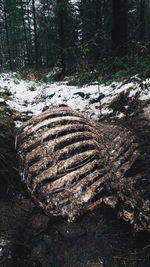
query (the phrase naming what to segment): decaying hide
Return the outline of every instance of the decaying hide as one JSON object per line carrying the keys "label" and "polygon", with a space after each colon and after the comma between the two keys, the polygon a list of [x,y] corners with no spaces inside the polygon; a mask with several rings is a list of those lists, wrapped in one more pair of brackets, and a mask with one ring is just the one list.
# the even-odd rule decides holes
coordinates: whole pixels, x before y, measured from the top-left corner
{"label": "decaying hide", "polygon": [[134,136],[131,131],[123,127],[111,124],[96,122],[85,117],[79,112],[67,107],[62,107],[46,111],[39,115],[34,117],[23,124],[19,131],[17,138],[18,142],[18,149],[20,157],[20,173],[23,181],[30,192],[32,197],[44,210],[48,214],[67,217],[68,221],[73,221],[81,214],[86,211],[90,211],[103,204],[113,208],[118,215],[133,224],[136,229],[150,228],[150,202],[148,198],[149,174],[139,173],[134,170],[142,156],[141,145]]}

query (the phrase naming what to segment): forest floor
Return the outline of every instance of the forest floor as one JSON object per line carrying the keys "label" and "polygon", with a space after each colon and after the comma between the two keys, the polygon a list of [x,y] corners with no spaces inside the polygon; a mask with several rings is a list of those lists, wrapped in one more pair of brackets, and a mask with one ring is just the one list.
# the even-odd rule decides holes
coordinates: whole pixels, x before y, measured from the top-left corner
{"label": "forest floor", "polygon": [[[0,266],[7,267],[13,266],[16,267],[36,266],[43,267],[112,267],[150,267],[150,234],[146,232],[135,232],[128,223],[118,219],[113,212],[105,207],[100,208],[79,218],[77,222],[70,224],[59,218],[48,218],[32,201],[26,193],[20,182],[16,178],[16,185],[9,189],[9,194],[0,199]],[[126,116],[128,109],[127,105],[130,99],[138,94],[138,98],[145,104],[149,104],[150,96],[150,80],[143,81],[137,76],[132,77],[130,80],[119,83],[114,82],[108,85],[101,85],[95,84],[82,87],[71,86],[64,82],[52,84],[38,83],[34,81],[27,81],[17,78],[17,74],[0,74],[0,105],[5,104],[19,114],[31,116],[35,114],[39,114],[43,109],[53,107],[59,105],[67,105],[71,107],[86,112],[90,117],[99,118],[115,116],[121,118]],[[121,92],[128,92],[127,97],[120,108],[110,105],[115,98],[119,96]],[[22,122],[18,120],[15,125],[19,126]],[[130,110],[130,115],[138,110]],[[150,116],[149,108],[148,106],[147,111],[148,116]],[[138,102],[138,108],[141,107]]]}
{"label": "forest floor", "polygon": [[[91,118],[98,119],[109,119],[117,113],[117,118],[122,118],[129,111],[130,114],[136,112],[133,107],[128,110],[129,100],[133,99],[137,100],[138,99],[143,106],[150,100],[150,79],[143,80],[137,75],[134,76],[122,82],[112,82],[102,83],[98,82],[86,84],[83,86],[71,86],[71,79],[60,82],[39,82],[35,80],[35,76],[29,75],[27,80],[21,79],[18,73],[2,73],[0,76],[0,103],[4,102],[8,104],[10,108],[21,113],[22,114],[31,116],[36,115],[49,108],[57,107],[61,105],[65,105],[78,110],[82,111]],[[119,110],[111,103],[118,98],[119,98],[121,106]]]}
{"label": "forest floor", "polygon": [[111,210],[103,209],[104,208],[98,209],[91,213],[86,214],[75,223],[69,224],[59,219],[49,219],[28,199],[20,201],[14,200],[0,200],[0,208],[1,212],[0,223],[0,266],[13,266],[24,267],[28,266],[51,267],[110,267],[132,266],[137,267],[149,267],[150,260],[148,254],[150,243],[147,233],[140,232],[138,233],[134,232],[128,223],[121,221],[116,218]]}

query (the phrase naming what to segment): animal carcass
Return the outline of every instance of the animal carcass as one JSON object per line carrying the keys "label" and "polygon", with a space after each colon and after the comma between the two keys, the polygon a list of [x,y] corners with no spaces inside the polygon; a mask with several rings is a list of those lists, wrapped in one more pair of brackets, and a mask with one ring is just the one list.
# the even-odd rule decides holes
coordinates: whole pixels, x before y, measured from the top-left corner
{"label": "animal carcass", "polygon": [[47,214],[66,217],[69,221],[73,221],[85,211],[90,211],[103,204],[113,208],[118,215],[131,223],[138,229],[149,228],[150,218],[149,216],[150,204],[147,194],[148,178],[142,173],[135,172],[137,162],[139,162],[141,157],[141,152],[139,143],[131,131],[124,127],[106,123],[99,123],[84,116],[83,114],[68,107],[61,107],[48,110],[24,123],[19,130],[17,138],[18,142],[18,150],[20,157],[20,173],[21,177],[32,197]]}

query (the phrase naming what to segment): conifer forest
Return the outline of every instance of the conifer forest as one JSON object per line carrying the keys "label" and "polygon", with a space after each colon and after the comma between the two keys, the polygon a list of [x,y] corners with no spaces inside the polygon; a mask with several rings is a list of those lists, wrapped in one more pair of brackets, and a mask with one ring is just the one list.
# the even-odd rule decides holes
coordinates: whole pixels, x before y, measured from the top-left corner
{"label": "conifer forest", "polygon": [[0,0],[0,69],[18,70],[24,68],[30,68],[38,70],[47,70],[55,68],[59,68],[62,74],[69,75],[73,73],[98,73],[97,75],[104,75],[121,71],[126,74],[130,70],[131,74],[141,73],[146,76],[149,72],[150,54],[150,0],[84,0],[80,1],[58,0]]}

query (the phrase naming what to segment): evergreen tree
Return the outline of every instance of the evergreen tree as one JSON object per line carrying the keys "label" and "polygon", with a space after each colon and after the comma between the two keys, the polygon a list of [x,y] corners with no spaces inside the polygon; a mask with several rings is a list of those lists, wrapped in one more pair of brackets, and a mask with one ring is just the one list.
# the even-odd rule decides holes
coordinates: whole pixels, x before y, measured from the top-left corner
{"label": "evergreen tree", "polygon": [[74,68],[75,68],[74,64],[76,60],[77,54],[77,50],[76,48],[78,40],[77,26],[77,22],[75,16],[75,12],[76,12],[73,5],[67,0],[63,1],[61,0],[57,0],[56,13],[56,17],[58,33],[58,44],[60,63],[61,69],[63,74],[67,73],[71,73]]}
{"label": "evergreen tree", "polygon": [[0,67],[15,70],[24,67],[40,69],[50,69],[56,66],[60,68],[63,74],[70,74],[78,69],[89,72],[98,67],[100,71],[104,71],[103,63],[109,62],[110,55],[121,57],[132,51],[140,50],[140,44],[143,49],[148,49],[150,17],[149,18],[150,8],[150,0],[81,0],[76,1],[68,0],[0,0]]}
{"label": "evergreen tree", "polygon": [[115,56],[122,56],[126,53],[127,43],[127,20],[128,4],[128,0],[113,0],[112,3],[112,54]]}
{"label": "evergreen tree", "polygon": [[146,1],[144,0],[140,0],[140,9],[139,24],[139,41],[143,42],[145,38],[145,7]]}

